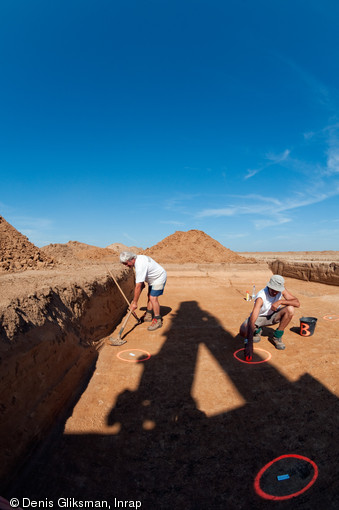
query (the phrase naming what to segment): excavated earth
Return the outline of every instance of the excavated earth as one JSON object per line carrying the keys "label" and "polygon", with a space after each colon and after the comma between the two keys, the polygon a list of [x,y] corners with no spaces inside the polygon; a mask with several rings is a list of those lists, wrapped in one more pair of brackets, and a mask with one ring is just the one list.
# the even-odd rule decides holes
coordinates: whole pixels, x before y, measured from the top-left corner
{"label": "excavated earth", "polygon": [[267,252],[252,254],[254,253],[247,253],[241,255],[249,256],[253,259],[261,262],[266,261],[274,274],[278,274],[289,277],[307,281],[311,281],[333,285],[339,285],[339,252],[329,251],[322,251],[320,252],[280,252],[282,253]]}
{"label": "excavated earth", "polygon": [[[286,287],[302,302],[285,333],[286,351],[277,351],[269,340],[273,328],[264,328],[262,342],[255,345],[254,364],[243,363],[242,354],[243,341],[238,334],[239,325],[251,312],[252,304],[244,299],[247,290],[264,287],[272,273],[267,261],[260,259],[260,254],[237,254],[225,251],[219,261],[220,246],[206,234],[192,231],[166,238],[167,255],[160,243],[147,252],[167,268],[168,281],[160,303],[164,322],[162,329],[148,333],[147,325],[130,318],[123,333],[126,345],[110,346],[109,339],[118,335],[126,313],[126,302],[109,273],[113,274],[129,300],[133,294],[134,274],[117,263],[122,245],[116,244],[104,249],[69,241],[66,245],[50,245],[39,250],[42,266],[15,266],[15,249],[10,255],[11,264],[4,262],[0,276],[1,438],[0,461],[1,495],[8,499],[17,498],[20,507],[139,507],[147,509],[247,509],[289,508],[304,509],[338,509],[338,388],[339,297],[336,285],[286,275]],[[300,336],[300,318],[304,317],[317,317],[314,334],[308,337]],[[196,246],[206,246],[193,261],[187,260]],[[146,294],[140,298],[139,317],[145,312]],[[337,259],[332,256],[320,263],[335,264]],[[280,474],[289,474],[289,480],[277,481]],[[20,235],[15,244],[21,257]],[[215,249],[216,262],[208,260]],[[289,261],[278,253],[276,259]]]}

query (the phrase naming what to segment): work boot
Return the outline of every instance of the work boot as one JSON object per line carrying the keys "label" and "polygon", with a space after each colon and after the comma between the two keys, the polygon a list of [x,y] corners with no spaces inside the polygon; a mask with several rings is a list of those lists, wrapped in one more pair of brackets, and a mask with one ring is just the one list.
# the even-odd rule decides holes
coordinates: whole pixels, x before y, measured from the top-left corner
{"label": "work boot", "polygon": [[154,312],[147,310],[143,318],[143,322],[151,322],[153,318],[153,313]]}
{"label": "work boot", "polygon": [[282,330],[276,329],[274,333],[273,339],[272,339],[275,346],[278,350],[283,350],[285,349],[285,345],[282,340],[282,335],[283,337],[284,331]]}
{"label": "work boot", "polygon": [[149,330],[147,331],[153,331],[157,329],[162,327],[162,319],[160,318],[154,317],[151,324],[147,329]]}
{"label": "work boot", "polygon": [[254,331],[253,340],[254,343],[259,343],[261,340],[261,334],[262,328],[259,328]]}
{"label": "work boot", "polygon": [[285,348],[285,344],[283,343],[281,338],[276,338],[274,335],[272,339],[272,340],[276,348],[276,349],[280,350],[284,350]]}

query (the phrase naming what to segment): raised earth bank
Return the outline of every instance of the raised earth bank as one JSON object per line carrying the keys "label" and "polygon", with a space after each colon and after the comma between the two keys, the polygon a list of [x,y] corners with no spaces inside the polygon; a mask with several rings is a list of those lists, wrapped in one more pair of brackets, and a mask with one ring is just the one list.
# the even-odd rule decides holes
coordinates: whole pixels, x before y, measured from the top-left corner
{"label": "raised earth bank", "polygon": [[273,273],[292,278],[326,284],[333,285],[339,285],[339,262],[326,263],[306,262],[290,262],[282,260],[275,260],[270,262],[269,261],[269,266]]}
{"label": "raised earth bank", "polygon": [[[103,338],[113,331],[125,312],[127,305],[118,288],[103,266],[93,266],[77,270],[44,270],[44,286],[41,288],[41,271],[27,271],[14,275],[2,275],[0,282],[0,355],[1,368],[0,413],[1,417],[0,434],[0,483],[4,487],[44,438],[60,416],[64,418],[93,370]],[[128,299],[133,295],[134,275],[117,264],[113,271],[118,282]]]}

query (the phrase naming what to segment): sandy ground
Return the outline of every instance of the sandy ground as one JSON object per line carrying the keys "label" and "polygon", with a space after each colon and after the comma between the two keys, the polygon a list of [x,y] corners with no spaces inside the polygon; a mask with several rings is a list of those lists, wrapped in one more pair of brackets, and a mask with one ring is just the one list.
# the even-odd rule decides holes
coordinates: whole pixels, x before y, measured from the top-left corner
{"label": "sandy ground", "polygon": [[[161,299],[164,327],[150,334],[146,324],[137,325],[132,317],[124,330],[126,345],[112,348],[106,340],[89,383],[61,431],[53,433],[48,444],[19,480],[9,496],[26,497],[39,500],[65,498],[80,500],[107,500],[113,509],[118,501],[141,502],[143,509],[264,509],[268,508],[319,509],[337,509],[339,505],[337,486],[338,474],[338,356],[339,320],[339,296],[337,287],[286,278],[286,287],[302,302],[285,334],[286,351],[277,351],[267,338],[271,328],[264,330],[263,339],[255,348],[254,364],[245,364],[233,355],[244,346],[238,334],[239,325],[251,311],[252,304],[244,300],[245,293],[255,283],[257,290],[266,285],[271,273],[266,264],[168,266],[168,283]],[[267,464],[284,455],[293,455],[273,464],[258,481],[260,490],[276,498],[285,498],[302,491],[292,499],[271,501],[259,495],[254,487],[256,477]],[[314,335],[304,339],[299,333],[299,319],[304,315],[318,318]],[[277,481],[278,474],[289,474],[289,480]],[[147,303],[144,295],[141,299],[141,309]],[[112,336],[118,335],[120,324]]]}

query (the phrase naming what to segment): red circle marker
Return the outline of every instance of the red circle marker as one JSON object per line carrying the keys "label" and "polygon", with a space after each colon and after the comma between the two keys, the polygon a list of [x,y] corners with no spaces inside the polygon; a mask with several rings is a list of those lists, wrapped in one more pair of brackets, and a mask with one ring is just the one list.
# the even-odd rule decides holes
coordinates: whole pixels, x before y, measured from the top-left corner
{"label": "red circle marker", "polygon": [[323,317],[324,320],[333,321],[339,321],[339,315],[333,314],[328,314]]}
{"label": "red circle marker", "polygon": [[[150,360],[151,354],[148,352],[143,350],[137,349],[126,349],[128,350],[120,351],[117,355],[117,357],[122,360],[122,361],[135,363],[148,360],[149,358]],[[142,353],[147,354],[147,357],[142,359],[125,359],[119,356],[125,352],[137,351]]]}
{"label": "red circle marker", "polygon": [[[281,455],[283,456],[278,457],[267,464],[259,471],[255,478],[254,484],[254,488],[257,494],[261,497],[265,499],[277,501],[290,499],[298,496],[303,493],[311,487],[314,483],[318,476],[318,467],[313,461],[306,457],[300,455],[294,454]],[[302,460],[307,462],[311,464],[314,470],[314,474],[310,482],[302,489],[294,493],[288,495],[282,496],[276,496],[267,493],[261,489],[260,484],[260,480],[263,474],[275,463],[286,458],[294,458]]]}
{"label": "red circle marker", "polygon": [[266,359],[259,361],[246,361],[242,359],[240,359],[237,355],[240,351],[244,351],[244,348],[241,348],[234,352],[233,356],[239,361],[243,363],[252,364],[258,364],[266,362],[270,360],[272,356],[269,352],[263,349],[257,348],[254,349],[254,352],[259,351],[265,352],[268,355]]}

